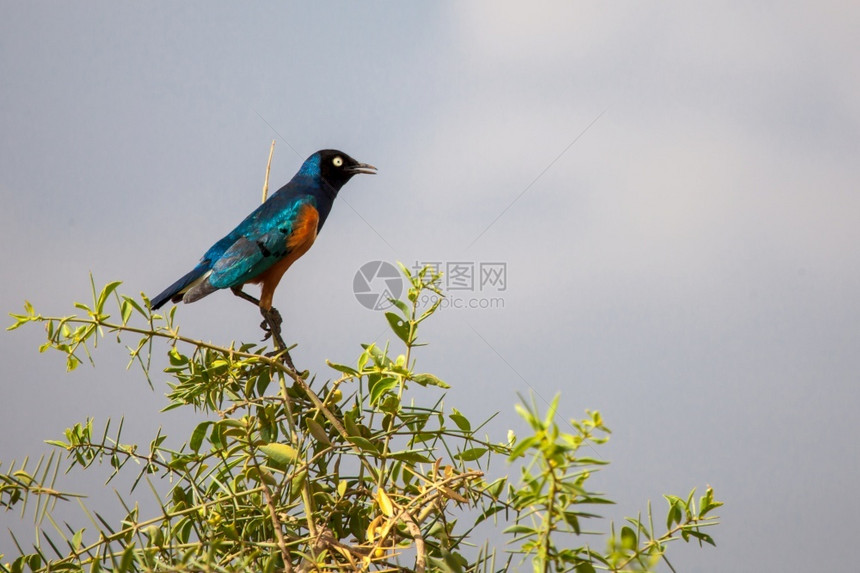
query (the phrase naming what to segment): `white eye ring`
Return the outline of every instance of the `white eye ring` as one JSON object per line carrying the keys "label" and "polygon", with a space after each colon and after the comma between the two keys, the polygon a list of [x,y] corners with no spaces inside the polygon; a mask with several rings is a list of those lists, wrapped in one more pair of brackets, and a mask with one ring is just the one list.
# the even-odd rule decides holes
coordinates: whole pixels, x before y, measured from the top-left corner
{"label": "white eye ring", "polygon": [[343,165],[343,161],[342,157],[338,156],[337,156],[333,158],[332,162],[335,167],[340,167]]}

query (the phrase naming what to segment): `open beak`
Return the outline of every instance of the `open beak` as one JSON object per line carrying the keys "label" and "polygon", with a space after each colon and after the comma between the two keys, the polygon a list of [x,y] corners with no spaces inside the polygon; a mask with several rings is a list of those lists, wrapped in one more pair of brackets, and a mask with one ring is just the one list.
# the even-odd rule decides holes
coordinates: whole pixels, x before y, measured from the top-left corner
{"label": "open beak", "polygon": [[369,164],[362,163],[358,163],[358,164],[351,166],[346,169],[349,173],[358,174],[377,174],[377,168]]}

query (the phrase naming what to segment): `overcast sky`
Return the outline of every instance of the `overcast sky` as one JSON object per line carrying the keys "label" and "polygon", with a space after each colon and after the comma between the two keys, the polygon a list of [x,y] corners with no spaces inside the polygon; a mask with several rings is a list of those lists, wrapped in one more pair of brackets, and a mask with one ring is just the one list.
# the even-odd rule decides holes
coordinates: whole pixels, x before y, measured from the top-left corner
{"label": "overcast sky", "polygon": [[[644,511],[647,498],[663,513],[662,495],[712,485],[725,503],[714,549],[675,548],[678,571],[836,571],[853,563],[857,512],[860,309],[860,6],[854,2],[745,2],[531,3],[527,9],[508,3],[366,4],[82,3],[6,2],[0,11],[0,191],[3,209],[0,309],[17,313],[27,298],[43,313],[72,313],[72,301],[87,299],[90,271],[98,284],[122,279],[124,292],[154,295],[192,267],[203,252],[258,204],[270,141],[278,140],[270,178],[275,188],[287,181],[311,152],[332,146],[379,167],[379,175],[357,177],[344,188],[315,247],[287,274],[276,295],[298,366],[325,374],[324,359],[351,363],[364,342],[386,339],[384,317],[361,306],[352,293],[355,272],[368,261],[505,264],[506,284],[450,293],[465,302],[499,298],[493,309],[445,309],[427,327],[417,363],[452,384],[447,402],[476,419],[500,412],[491,428],[499,441],[514,426],[516,394],[535,393],[541,405],[561,391],[564,420],[599,408],[614,435],[601,454],[612,462],[595,483],[620,505],[607,514],[617,517]],[[96,355],[97,365],[65,375],[62,357],[36,352],[44,333],[34,327],[1,336],[0,462],[48,451],[41,441],[90,416],[126,416],[129,433],[150,438],[158,424],[179,441],[196,422],[177,415],[160,416],[167,377],[151,392],[137,371],[126,372],[124,351],[107,339]],[[221,292],[177,311],[184,334],[220,342],[259,339],[259,314],[245,302]],[[0,514],[0,529],[17,526],[17,515]]]}

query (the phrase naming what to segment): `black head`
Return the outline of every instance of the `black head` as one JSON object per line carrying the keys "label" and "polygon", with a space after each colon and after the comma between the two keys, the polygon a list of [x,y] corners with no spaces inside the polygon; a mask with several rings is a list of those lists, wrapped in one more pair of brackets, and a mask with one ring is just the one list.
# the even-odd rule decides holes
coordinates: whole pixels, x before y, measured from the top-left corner
{"label": "black head", "polygon": [[335,150],[321,150],[314,155],[318,157],[318,164],[321,178],[324,180],[336,190],[338,190],[353,176],[357,174],[376,174],[376,168],[372,165],[361,163],[341,151]]}

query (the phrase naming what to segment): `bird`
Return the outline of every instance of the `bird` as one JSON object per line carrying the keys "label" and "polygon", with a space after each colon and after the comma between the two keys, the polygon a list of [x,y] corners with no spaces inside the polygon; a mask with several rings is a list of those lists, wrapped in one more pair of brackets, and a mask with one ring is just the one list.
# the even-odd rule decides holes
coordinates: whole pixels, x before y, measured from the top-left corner
{"label": "bird", "polygon": [[[309,250],[324,225],[340,189],[356,174],[376,174],[376,167],[357,161],[342,151],[326,149],[318,151],[307,158],[295,176],[251,213],[229,233],[210,247],[195,267],[151,300],[151,308],[156,311],[169,301],[192,303],[220,289],[231,289],[234,294],[258,305],[263,316],[270,325],[275,321],[280,324],[280,316],[272,306],[274,292],[284,274],[294,262]],[[261,284],[260,299],[242,291],[242,287],[247,284]]]}

